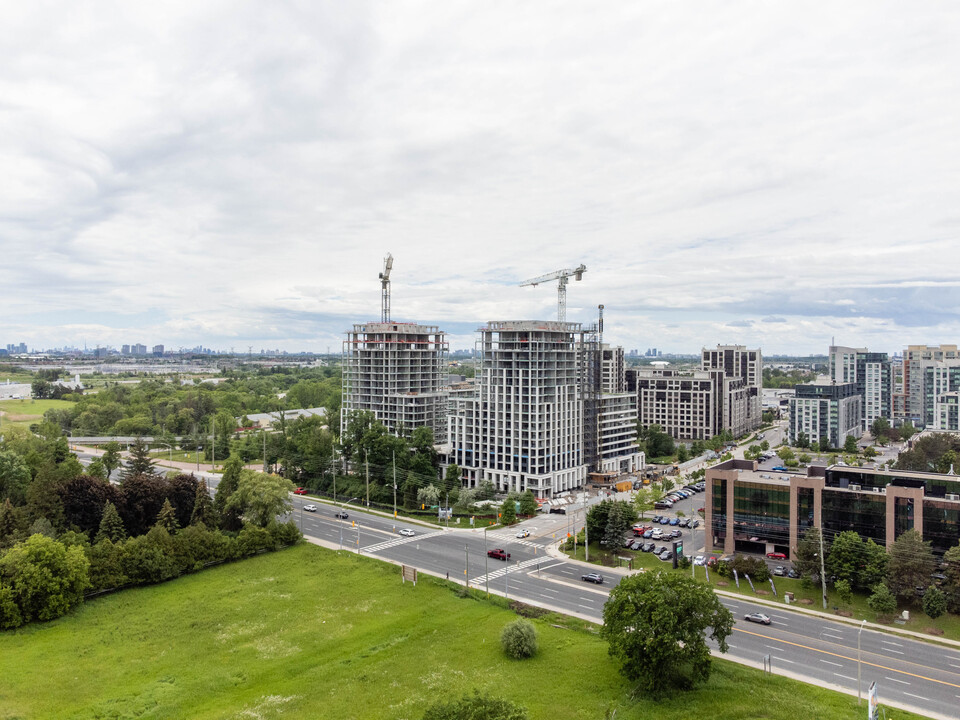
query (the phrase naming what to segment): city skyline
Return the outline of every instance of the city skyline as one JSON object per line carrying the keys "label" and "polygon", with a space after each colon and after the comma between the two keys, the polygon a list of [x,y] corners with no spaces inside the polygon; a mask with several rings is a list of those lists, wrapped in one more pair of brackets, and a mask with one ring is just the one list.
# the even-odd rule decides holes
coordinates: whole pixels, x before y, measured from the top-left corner
{"label": "city skyline", "polygon": [[951,262],[958,254],[957,176],[960,169],[958,8],[859,2],[792,6],[716,2],[689,12],[668,3],[622,4],[609,8],[415,3],[131,6],[111,15],[92,5],[13,6],[5,15],[0,146],[7,170],[0,179],[0,341],[37,347],[127,344],[335,352],[351,325],[379,318],[382,258],[393,253],[393,319],[440,326],[454,350],[472,348],[476,330],[492,320],[556,319],[556,284],[518,287],[525,279],[584,263],[588,273],[568,287],[567,320],[590,324],[605,304],[605,340],[624,347],[690,354],[726,342],[764,348],[764,355],[822,353],[832,342],[894,354],[911,344],[955,343],[960,335],[960,280]]}

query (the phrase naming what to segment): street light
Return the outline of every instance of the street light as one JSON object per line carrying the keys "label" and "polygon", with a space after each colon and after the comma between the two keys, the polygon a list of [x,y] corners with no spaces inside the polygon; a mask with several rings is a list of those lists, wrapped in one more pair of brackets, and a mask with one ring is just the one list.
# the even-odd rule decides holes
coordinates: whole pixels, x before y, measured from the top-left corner
{"label": "street light", "polygon": [[343,517],[342,517],[345,513],[345,505],[359,498],[355,497],[341,504],[340,510],[338,513],[339,535],[340,539],[339,541],[340,547],[339,549],[342,549],[343,543],[343,536],[342,532],[343,528]]}
{"label": "street light", "polygon": [[202,445],[198,445],[196,450],[197,456],[197,470],[199,473],[199,466],[200,452],[202,449]]}
{"label": "street light", "polygon": [[864,618],[858,631],[858,702],[858,706],[860,705],[861,701],[861,634],[866,621]]}

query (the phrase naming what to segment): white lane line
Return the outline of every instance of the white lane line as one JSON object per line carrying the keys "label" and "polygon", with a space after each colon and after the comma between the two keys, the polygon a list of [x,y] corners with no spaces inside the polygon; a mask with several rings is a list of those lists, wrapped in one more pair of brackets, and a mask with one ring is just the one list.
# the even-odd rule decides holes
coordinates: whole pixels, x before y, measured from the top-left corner
{"label": "white lane line", "polygon": [[858,679],[854,678],[844,675],[838,673],[834,673],[835,676],[843,678],[848,680],[855,681]]}
{"label": "white lane line", "polygon": [[773,615],[769,616],[771,617],[778,620],[783,621],[789,620],[791,618],[784,617],[782,616]]}
{"label": "white lane line", "polygon": [[884,639],[882,641],[883,644],[890,644],[900,647],[904,646],[902,644],[891,641]]}
{"label": "white lane line", "polygon": [[885,677],[885,679],[902,684],[906,685],[910,685],[911,683],[894,678],[889,677]]}
{"label": "white lane line", "polygon": [[781,662],[784,662],[790,664],[795,664],[794,661],[789,660],[778,656],[773,656],[773,658]]}
{"label": "white lane line", "polygon": [[578,607],[583,608],[589,610],[593,610],[595,609],[591,606],[588,606],[581,604],[578,603]]}
{"label": "white lane line", "polygon": [[728,647],[732,649],[738,649],[738,647],[728,643]]}
{"label": "white lane line", "polygon": [[840,667],[844,666],[840,663],[836,663],[834,662],[821,659],[820,662],[834,666]]}
{"label": "white lane line", "polygon": [[843,640],[843,637],[838,635],[834,635],[826,632],[822,632],[821,635],[824,636],[829,637],[840,640]]}
{"label": "white lane line", "polygon": [[765,646],[771,649],[783,652],[785,651],[785,649],[775,646],[774,646],[767,645]]}
{"label": "white lane line", "polygon": [[829,631],[832,632],[839,632],[838,628],[834,627],[828,627],[824,626],[826,627],[822,627],[822,631],[825,632]]}
{"label": "white lane line", "polygon": [[915,695],[904,691],[903,694],[921,700],[927,700],[930,698],[927,698]]}
{"label": "white lane line", "polygon": [[559,592],[558,591],[551,589],[547,588],[543,588],[542,587],[541,592],[548,592],[552,594],[556,594]]}
{"label": "white lane line", "polygon": [[960,665],[955,664],[953,663],[949,663],[951,667],[952,667],[960,669]]}
{"label": "white lane line", "polygon": [[904,655],[905,653],[901,651],[888,648],[885,647],[881,649],[884,651],[891,652],[898,654]]}

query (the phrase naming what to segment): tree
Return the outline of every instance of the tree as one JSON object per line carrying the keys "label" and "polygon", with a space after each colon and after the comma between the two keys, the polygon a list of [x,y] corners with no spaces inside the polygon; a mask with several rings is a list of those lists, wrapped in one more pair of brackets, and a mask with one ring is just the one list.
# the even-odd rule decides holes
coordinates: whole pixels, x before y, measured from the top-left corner
{"label": "tree", "polygon": [[609,642],[609,653],[620,661],[621,671],[629,680],[636,681],[640,690],[647,693],[665,692],[671,684],[688,686],[693,683],[707,681],[710,673],[710,649],[705,640],[707,629],[723,654],[728,650],[727,637],[732,633],[733,617],[709,587],[684,575],[659,572],[649,572],[627,576],[614,587],[604,608],[601,635]]}
{"label": "tree", "polygon": [[638,489],[634,497],[634,506],[640,517],[644,518],[645,512],[654,510],[654,505],[656,501],[653,496],[653,490],[649,487],[645,486]]}
{"label": "tree", "polygon": [[40,535],[34,535],[25,541],[16,545],[0,558],[0,584],[11,588],[11,598],[16,604],[23,622],[27,623],[35,619],[43,621],[61,616],[83,600],[83,594],[89,585],[89,563],[82,549],[76,546],[68,548],[53,539]]}
{"label": "tree", "polygon": [[155,527],[162,527],[171,535],[175,534],[179,527],[176,515],[176,511],[167,497],[158,515]]}
{"label": "tree", "polygon": [[17,508],[12,505],[9,498],[5,498],[0,504],[0,549],[11,546],[20,540],[26,529],[26,519],[23,515],[21,508]]}
{"label": "tree", "polygon": [[960,543],[957,545],[947,550],[943,557],[945,580],[943,585],[949,611],[953,613],[960,614]]}
{"label": "tree", "polygon": [[856,454],[858,450],[857,442],[856,438],[852,435],[847,435],[844,441],[843,449],[845,453]]}
{"label": "tree", "polygon": [[456,700],[448,701],[438,701],[429,707],[423,716],[423,720],[527,720],[528,716],[525,709],[509,700],[494,697],[475,690],[472,695],[465,695]]}
{"label": "tree", "polygon": [[866,591],[882,582],[887,574],[887,565],[889,557],[885,547],[876,543],[872,538],[868,538],[863,547],[864,555],[861,569],[854,587],[859,590]]}
{"label": "tree", "polygon": [[844,531],[835,537],[827,556],[827,567],[830,574],[835,576],[839,580],[847,581],[852,586],[857,582],[864,551],[863,542],[858,533],[854,531]]}
{"label": "tree", "polygon": [[193,510],[190,521],[190,525],[202,524],[211,530],[217,527],[216,515],[210,495],[206,480],[201,480],[197,486],[194,502]]}
{"label": "tree", "polygon": [[517,520],[516,511],[516,499],[511,493],[503,502],[501,506],[500,521],[505,526],[514,524]]}
{"label": "tree", "polygon": [[26,491],[31,479],[31,473],[28,465],[18,454],[7,450],[0,450],[0,501],[9,498],[14,505],[22,505],[26,499]]}
{"label": "tree", "polygon": [[107,473],[106,479],[109,480],[113,471],[117,469],[121,463],[121,457],[120,452],[121,448],[119,443],[115,441],[111,441],[104,445],[104,451],[100,458],[100,460]]}
{"label": "tree", "polygon": [[149,475],[154,473],[155,469],[153,460],[149,454],[149,448],[139,436],[130,447],[130,455],[125,464],[123,478],[125,482],[128,478],[140,475]]}
{"label": "tree", "polygon": [[536,630],[532,623],[524,619],[518,619],[504,626],[500,637],[502,649],[510,657],[517,660],[533,657],[538,651],[538,640]]}
{"label": "tree", "polygon": [[243,470],[242,460],[237,456],[233,456],[225,463],[223,473],[214,497],[214,508],[215,514],[220,520],[221,529],[232,532],[238,531],[242,528],[241,511],[238,507],[228,508],[228,502],[230,498],[236,491],[239,485],[240,476]]}
{"label": "tree", "polygon": [[439,504],[439,489],[432,483],[424,487],[419,489],[417,495],[417,504],[428,508],[433,506]]}
{"label": "tree", "polygon": [[225,509],[238,511],[242,516],[257,527],[264,528],[279,515],[283,515],[291,511],[292,505],[289,495],[294,487],[290,481],[280,477],[243,469],[240,475],[237,489],[227,501]]}
{"label": "tree", "polygon": [[842,603],[849,604],[852,599],[852,588],[850,582],[841,578],[834,583],[834,589]]}
{"label": "tree", "polygon": [[910,439],[910,438],[918,432],[911,421],[906,421],[899,427],[899,432],[900,436],[904,442]]}
{"label": "tree", "polygon": [[98,531],[94,539],[94,543],[98,543],[105,539],[108,539],[114,542],[121,542],[127,538],[127,534],[120,516],[114,504],[108,500],[104,505],[102,518],[99,527]]}
{"label": "tree", "polygon": [[888,442],[888,438],[891,428],[889,420],[884,417],[877,417],[872,423],[870,428],[871,434],[877,443],[883,446]]}
{"label": "tree", "polygon": [[935,619],[947,611],[947,602],[945,594],[937,587],[935,586],[928,589],[923,596],[922,606],[925,613],[930,617]]}
{"label": "tree", "polygon": [[604,542],[609,549],[618,547],[636,519],[636,513],[632,504],[624,501],[614,501],[607,516],[607,523],[602,536]]}
{"label": "tree", "polygon": [[886,585],[880,583],[875,587],[873,592],[867,601],[867,605],[879,615],[888,616],[896,612],[897,608],[897,602],[895,597]]}
{"label": "tree", "polygon": [[677,459],[679,463],[684,463],[688,461],[690,457],[688,449],[685,444],[681,444],[677,445]]}
{"label": "tree", "polygon": [[863,453],[864,458],[871,459],[877,456],[877,452],[873,446],[868,446],[863,449]]}
{"label": "tree", "polygon": [[63,522],[65,527],[73,527],[85,533],[95,533],[100,526],[105,506],[109,502],[116,506],[122,504],[121,493],[116,486],[110,484],[104,480],[85,475],[80,475],[60,484],[56,490],[61,502]]}
{"label": "tree", "polygon": [[793,567],[801,577],[819,584],[820,580],[820,531],[818,527],[808,527],[798,543],[794,557]]}
{"label": "tree", "polygon": [[796,447],[803,449],[808,449],[810,444],[810,440],[808,434],[801,432],[797,434],[795,443]]}
{"label": "tree", "polygon": [[452,462],[446,469],[444,474],[443,489],[445,494],[459,488],[461,484],[460,475],[461,471],[458,465]]}
{"label": "tree", "polygon": [[929,583],[931,574],[935,571],[936,565],[930,542],[924,542],[920,533],[915,530],[908,530],[895,540],[891,548],[887,565],[887,587],[897,598],[905,600],[914,600],[918,598],[917,587],[924,588]]}
{"label": "tree", "polygon": [[524,516],[529,517],[535,516],[539,508],[534,494],[532,490],[526,490],[520,497],[520,508],[519,513]]}
{"label": "tree", "polygon": [[777,450],[777,454],[785,464],[792,462],[795,458],[795,454],[792,449],[786,447],[782,447]]}
{"label": "tree", "polygon": [[132,538],[146,533],[153,527],[167,497],[169,488],[165,479],[155,475],[139,474],[126,477],[123,482],[121,490],[121,502],[118,507],[125,526]]}

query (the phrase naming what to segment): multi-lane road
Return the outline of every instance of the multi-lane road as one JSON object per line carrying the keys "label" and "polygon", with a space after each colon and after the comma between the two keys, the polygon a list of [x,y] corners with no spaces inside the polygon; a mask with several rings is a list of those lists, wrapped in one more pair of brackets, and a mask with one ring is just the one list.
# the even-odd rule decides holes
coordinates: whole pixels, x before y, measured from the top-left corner
{"label": "multi-lane road", "polygon": [[[628,571],[600,568],[605,584],[597,585],[581,581],[581,575],[598,569],[551,554],[548,550],[565,535],[568,519],[562,516],[539,516],[509,530],[499,529],[485,533],[476,529],[431,527],[364,512],[348,504],[349,519],[337,520],[335,507],[314,500],[295,497],[293,517],[300,524],[305,535],[331,547],[404,564],[484,590],[600,623],[608,592]],[[960,719],[960,650],[871,629],[862,630],[858,664],[858,625],[836,621],[826,616],[791,611],[782,606],[755,603],[743,598],[721,598],[737,620],[726,657],[760,667],[767,656],[775,672],[856,694],[859,668],[864,699],[870,683],[877,682],[881,702],[937,718]],[[769,627],[744,621],[745,614],[762,611],[774,620]],[[504,548],[512,555],[508,562],[487,557],[485,549]],[[316,513],[301,510],[306,503],[319,506]],[[518,530],[528,528],[530,537],[516,538]],[[412,538],[398,534],[403,527],[414,531]]]}

